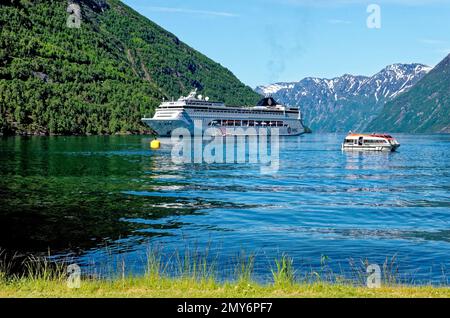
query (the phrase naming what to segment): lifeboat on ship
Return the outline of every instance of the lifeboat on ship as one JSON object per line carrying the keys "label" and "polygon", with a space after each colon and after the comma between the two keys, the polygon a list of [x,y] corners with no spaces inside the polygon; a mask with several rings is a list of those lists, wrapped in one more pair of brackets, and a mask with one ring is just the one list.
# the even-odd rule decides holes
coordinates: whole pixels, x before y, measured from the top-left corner
{"label": "lifeboat on ship", "polygon": [[342,150],[351,151],[394,151],[401,146],[395,138],[388,134],[379,134],[375,133],[371,134],[362,134],[354,133],[350,132],[345,138],[344,142],[342,144]]}

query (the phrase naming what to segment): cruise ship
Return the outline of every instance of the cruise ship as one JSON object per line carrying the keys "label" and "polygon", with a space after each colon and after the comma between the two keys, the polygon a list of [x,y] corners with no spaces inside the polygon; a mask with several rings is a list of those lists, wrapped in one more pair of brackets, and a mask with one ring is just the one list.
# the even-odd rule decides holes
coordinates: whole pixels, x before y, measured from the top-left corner
{"label": "cruise ship", "polygon": [[153,118],[142,118],[142,121],[161,137],[170,136],[173,130],[177,128],[187,128],[192,134],[194,131],[194,126],[201,126],[202,132],[214,126],[221,136],[244,134],[259,134],[263,128],[269,135],[272,128],[278,128],[279,135],[290,136],[299,135],[305,133],[305,128],[302,122],[302,117],[299,109],[278,104],[272,97],[264,97],[256,106],[248,107],[241,107],[227,106],[221,102],[210,101],[208,97],[204,98],[195,91],[192,91],[187,97],[182,96],[176,101],[165,101],[157,108]]}

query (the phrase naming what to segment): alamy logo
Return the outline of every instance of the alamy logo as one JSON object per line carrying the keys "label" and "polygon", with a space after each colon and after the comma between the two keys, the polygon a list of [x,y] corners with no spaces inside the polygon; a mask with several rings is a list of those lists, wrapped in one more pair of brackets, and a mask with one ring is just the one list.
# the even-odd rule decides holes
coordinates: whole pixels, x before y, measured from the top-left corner
{"label": "alamy logo", "polygon": [[370,288],[380,288],[381,286],[381,270],[379,265],[375,264],[368,265],[366,271],[368,275],[366,282],[367,287]]}
{"label": "alamy logo", "polygon": [[278,172],[279,168],[279,128],[270,128],[258,129],[251,127],[231,127],[220,129],[216,127],[211,127],[203,131],[202,126],[202,121],[195,120],[194,123],[193,134],[188,128],[178,128],[172,131],[171,135],[171,139],[173,146],[171,154],[172,162],[176,164],[191,163],[247,163],[260,164],[260,172],[263,174],[272,174]]}
{"label": "alamy logo", "polygon": [[82,18],[81,13],[81,9],[79,5],[74,3],[72,3],[67,7],[67,11],[69,14],[66,24],[68,28],[80,28],[81,26],[81,22]]}
{"label": "alamy logo", "polygon": [[372,29],[380,29],[381,27],[381,9],[380,5],[376,4],[370,4],[367,8],[367,13],[369,13],[369,15],[366,22],[367,24],[367,28]]}
{"label": "alamy logo", "polygon": [[76,264],[72,264],[67,267],[68,280],[67,278],[67,287],[71,289],[79,289],[81,286],[81,267]]}

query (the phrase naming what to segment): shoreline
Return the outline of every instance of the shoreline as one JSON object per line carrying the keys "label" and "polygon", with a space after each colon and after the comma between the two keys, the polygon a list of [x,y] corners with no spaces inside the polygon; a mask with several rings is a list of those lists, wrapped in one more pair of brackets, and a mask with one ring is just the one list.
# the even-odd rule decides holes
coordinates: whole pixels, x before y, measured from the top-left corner
{"label": "shoreline", "polygon": [[80,288],[69,288],[65,280],[57,279],[19,279],[11,281],[0,279],[0,298],[26,298],[30,297],[39,298],[108,298],[112,297],[127,298],[271,298],[403,298],[419,297],[424,298],[450,298],[450,287],[416,286],[400,285],[384,286],[373,288],[343,284],[317,283],[308,284],[304,283],[285,283],[261,284],[252,281],[242,280],[231,282],[219,283],[212,279],[197,280],[192,278],[166,278],[147,275],[140,277],[127,277],[110,280],[85,279],[80,281]]}
{"label": "shoreline", "polygon": [[156,135],[151,131],[144,130],[146,131],[133,131],[121,132],[110,134],[107,133],[103,134],[55,134],[43,132],[28,132],[12,133],[14,134],[0,132],[0,137],[57,137],[80,137],[103,136],[129,136],[138,135],[151,136]]}
{"label": "shoreline", "polygon": [[[92,137],[96,136],[99,137],[122,136],[156,136],[155,132],[149,131],[129,131],[125,132],[121,132],[110,134],[107,133],[103,134],[63,134],[41,133],[37,132],[35,133],[31,133],[25,132],[12,134],[8,133],[4,133],[0,132],[0,138],[17,137]],[[450,131],[448,132],[442,132],[422,133],[400,132],[391,132],[389,133],[400,135],[412,135],[425,136],[429,135],[448,136],[450,135]],[[335,134],[345,134],[349,132],[314,132],[310,130],[307,132],[303,133],[303,135],[316,134],[314,135]]]}
{"label": "shoreline", "polygon": [[108,272],[104,272],[100,266],[86,271],[69,260],[56,263],[44,258],[29,257],[24,260],[15,259],[24,266],[21,274],[12,272],[14,262],[7,259],[5,254],[0,259],[0,298],[111,298],[241,298],[413,298],[450,298],[450,287],[447,280],[439,284],[426,283],[422,284],[402,280],[389,270],[389,266],[383,266],[378,280],[375,285],[372,275],[365,268],[358,269],[355,277],[347,277],[339,273],[330,272],[326,265],[321,269],[302,274],[293,266],[293,259],[285,255],[269,264],[271,278],[263,281],[256,280],[254,274],[254,260],[252,256],[242,258],[233,268],[233,276],[225,279],[217,269],[217,264],[208,260],[207,256],[194,253],[172,256],[175,263],[165,262],[157,251],[149,251],[144,262],[144,273],[138,274],[126,271],[127,263],[123,260]]}

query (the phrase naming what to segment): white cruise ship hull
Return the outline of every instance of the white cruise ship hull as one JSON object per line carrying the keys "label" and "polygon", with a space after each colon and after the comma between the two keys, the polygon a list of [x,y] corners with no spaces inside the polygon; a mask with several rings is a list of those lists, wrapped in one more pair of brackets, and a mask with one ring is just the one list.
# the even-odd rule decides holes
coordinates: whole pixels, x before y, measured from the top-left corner
{"label": "white cruise ship hull", "polygon": [[[220,135],[224,136],[231,135],[260,135],[263,130],[267,135],[271,135],[272,130],[277,129],[280,136],[295,136],[303,134],[305,131],[301,123],[291,123],[292,126],[288,127],[274,127],[266,126],[262,127],[244,126],[219,126],[209,127],[209,120],[201,119],[196,119],[197,122],[201,120],[201,133],[204,133],[208,128],[211,135]],[[171,136],[172,132],[178,128],[187,128],[193,135],[195,132],[195,128],[194,124],[189,124],[182,120],[160,120],[152,118],[143,118],[142,121],[152,129],[158,136],[167,137]]]}

